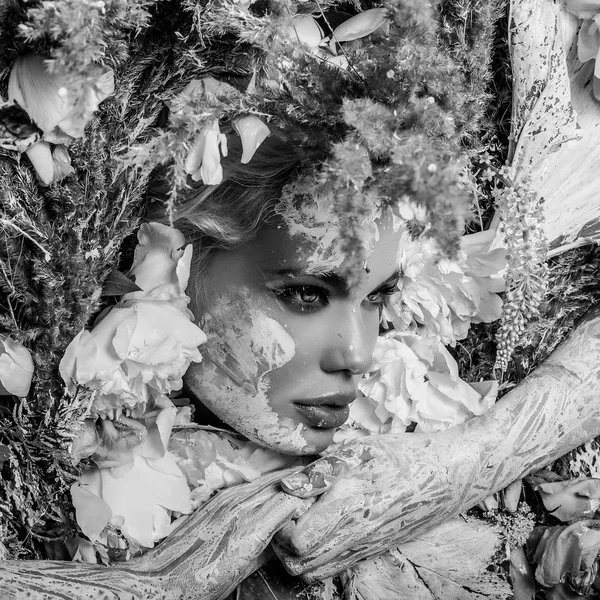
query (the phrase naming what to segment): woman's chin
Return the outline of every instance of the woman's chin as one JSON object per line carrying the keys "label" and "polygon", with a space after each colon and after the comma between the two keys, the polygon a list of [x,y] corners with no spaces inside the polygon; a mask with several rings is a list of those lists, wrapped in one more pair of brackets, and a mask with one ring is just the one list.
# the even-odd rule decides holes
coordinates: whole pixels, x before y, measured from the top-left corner
{"label": "woman's chin", "polygon": [[250,439],[262,447],[269,449],[282,454],[293,455],[301,455],[308,456],[317,454],[325,450],[333,441],[335,430],[331,428],[325,429],[303,425],[295,430],[294,435],[288,434],[284,436],[274,435],[265,435],[263,431],[258,435],[246,434]]}

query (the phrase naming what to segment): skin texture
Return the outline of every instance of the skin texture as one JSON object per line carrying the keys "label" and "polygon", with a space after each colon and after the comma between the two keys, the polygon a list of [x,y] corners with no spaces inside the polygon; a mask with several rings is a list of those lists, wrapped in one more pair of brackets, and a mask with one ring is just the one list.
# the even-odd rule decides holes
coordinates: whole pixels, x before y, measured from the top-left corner
{"label": "skin texture", "polygon": [[369,270],[358,284],[349,289],[345,275],[344,257],[334,234],[338,228],[313,211],[313,221],[301,229],[283,219],[263,229],[256,240],[236,250],[220,251],[213,256],[208,271],[200,284],[203,288],[195,311],[209,340],[203,348],[204,362],[191,366],[186,375],[186,384],[200,402],[221,420],[259,444],[283,453],[311,455],[323,450],[331,443],[335,429],[347,420],[349,403],[354,399],[359,378],[369,367],[379,328],[380,308],[397,279],[396,264],[400,230],[394,230],[391,215],[379,220],[368,242],[372,249],[367,262]]}

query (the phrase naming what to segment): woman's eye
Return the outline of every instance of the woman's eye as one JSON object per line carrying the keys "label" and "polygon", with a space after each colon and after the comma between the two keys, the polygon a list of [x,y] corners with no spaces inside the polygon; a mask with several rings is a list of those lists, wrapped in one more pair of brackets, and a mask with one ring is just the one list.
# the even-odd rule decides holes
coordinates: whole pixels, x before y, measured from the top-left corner
{"label": "woman's eye", "polygon": [[303,285],[297,292],[302,302],[311,303],[316,302],[319,298],[319,291],[315,288],[308,287]]}
{"label": "woman's eye", "polygon": [[381,310],[386,304],[390,297],[397,291],[395,286],[390,286],[383,289],[379,289],[366,296],[366,301],[369,306],[377,308]]}
{"label": "woman's eye", "polygon": [[293,286],[278,290],[273,290],[277,297],[289,306],[294,310],[304,313],[309,312],[314,312],[328,305],[328,296],[327,291],[316,286],[304,285],[299,286]]}

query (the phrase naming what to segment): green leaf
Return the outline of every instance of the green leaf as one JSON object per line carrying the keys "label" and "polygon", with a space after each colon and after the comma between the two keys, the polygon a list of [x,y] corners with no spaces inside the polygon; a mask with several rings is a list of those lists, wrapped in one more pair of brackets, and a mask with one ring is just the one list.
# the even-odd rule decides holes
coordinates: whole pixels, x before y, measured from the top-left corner
{"label": "green leaf", "polygon": [[118,270],[114,269],[109,274],[105,280],[102,291],[102,296],[120,296],[127,293],[143,291],[138,285]]}

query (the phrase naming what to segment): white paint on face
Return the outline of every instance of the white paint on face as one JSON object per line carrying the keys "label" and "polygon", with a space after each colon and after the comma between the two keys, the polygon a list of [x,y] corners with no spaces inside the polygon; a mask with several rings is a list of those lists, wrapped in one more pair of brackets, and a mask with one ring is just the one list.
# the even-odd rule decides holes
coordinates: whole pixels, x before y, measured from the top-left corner
{"label": "white paint on face", "polygon": [[[286,186],[282,193],[282,197],[275,212],[281,216],[288,233],[297,246],[297,254],[309,263],[317,263],[324,268],[339,268],[345,260],[345,256],[341,249],[340,231],[338,223],[339,219],[331,210],[335,203],[334,190],[321,187],[317,188],[313,178],[302,178]],[[361,223],[362,243],[367,252],[371,251],[379,236],[376,220],[380,214],[377,207],[371,207],[370,211],[360,217]]]}
{"label": "white paint on face", "polygon": [[290,361],[295,353],[294,341],[281,324],[267,314],[255,300],[248,289],[243,287],[218,296],[209,312],[205,314],[203,328],[209,339],[203,347],[207,360],[195,366],[188,375],[195,391],[202,390],[203,403],[237,431],[256,442],[289,453],[304,453],[308,442],[302,437],[303,426],[277,413],[269,401],[268,393],[270,385],[269,373]]}
{"label": "white paint on face", "polygon": [[327,240],[335,240],[335,252],[339,252],[337,236],[339,229],[328,212],[328,224],[309,228],[291,237],[284,220],[265,227],[257,239],[237,249],[216,252],[196,288],[202,286],[202,294],[197,294],[197,316],[201,318],[209,341],[201,349],[206,360],[191,366],[185,378],[187,385],[202,405],[239,432],[261,445],[288,454],[312,454],[324,450],[332,441],[335,429],[347,419],[348,405],[355,397],[358,380],[371,364],[372,353],[378,334],[380,289],[393,286],[397,263],[398,236],[392,232],[391,220],[380,226],[378,239],[372,238],[372,251],[368,255],[369,273],[349,289],[343,263],[340,268],[332,267],[333,252],[321,244],[319,227]]}

